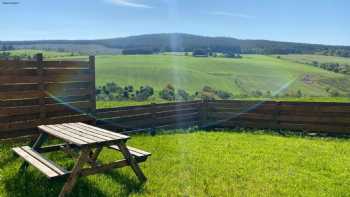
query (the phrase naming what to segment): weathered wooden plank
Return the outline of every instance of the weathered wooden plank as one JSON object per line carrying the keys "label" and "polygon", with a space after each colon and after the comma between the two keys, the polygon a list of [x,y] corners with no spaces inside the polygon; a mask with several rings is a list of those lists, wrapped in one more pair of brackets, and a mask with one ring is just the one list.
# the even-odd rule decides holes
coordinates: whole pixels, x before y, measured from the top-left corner
{"label": "weathered wooden plank", "polygon": [[315,123],[325,123],[334,124],[334,125],[343,123],[344,124],[348,124],[350,127],[350,116],[348,117],[344,117],[340,114],[337,116],[330,116],[318,114],[314,114],[316,115],[305,116],[289,115],[281,115],[276,118],[280,121],[293,122],[306,123],[310,122]]}
{"label": "weathered wooden plank", "polygon": [[21,148],[19,147],[15,148],[12,148],[14,149],[12,150],[25,160],[34,166],[44,174],[48,177],[51,178],[59,176],[59,174],[44,164],[39,160],[31,155]]}
{"label": "weathered wooden plank", "polygon": [[44,67],[49,68],[83,68],[88,69],[89,67],[89,65],[87,61],[45,61],[44,63]]}
{"label": "weathered wooden plank", "polygon": [[86,130],[77,128],[75,127],[71,127],[67,124],[59,124],[55,126],[57,126],[65,131],[68,131],[75,134],[83,136],[83,137],[91,139],[95,141],[96,142],[100,142],[112,140],[116,139],[114,138],[110,138],[97,134],[93,132],[90,132]]}
{"label": "weathered wooden plank", "polygon": [[6,92],[0,92],[0,99],[2,100],[19,99],[35,98],[39,98],[41,95],[45,95],[46,97],[46,93],[38,90],[34,90],[32,91],[14,91],[10,93]]}
{"label": "weathered wooden plank", "polygon": [[152,114],[150,113],[146,113],[148,114],[135,114],[127,116],[117,117],[108,118],[102,119],[106,121],[121,122],[130,121],[145,120],[147,119],[148,120],[152,118]]}
{"label": "weathered wooden plank", "polygon": [[1,60],[0,63],[0,67],[1,69],[10,68],[19,68],[32,67],[36,65],[36,61],[28,60],[30,61],[26,60]]}
{"label": "weathered wooden plank", "polygon": [[[89,101],[89,95],[85,95],[87,96],[76,96],[50,97],[46,97],[44,98],[45,102],[45,104],[49,105],[50,104],[62,104],[67,103],[80,102]],[[0,107],[24,107],[28,106],[39,105],[39,99],[37,98],[29,98],[27,99],[23,99],[19,100],[15,99],[9,100],[4,100],[1,102],[0,103]]]}
{"label": "weathered wooden plank", "polygon": [[76,130],[70,128],[59,126],[61,125],[57,124],[55,125],[46,125],[49,127],[60,133],[64,134],[73,138],[79,139],[84,141],[88,143],[94,143],[98,142],[103,141],[102,139],[94,137],[92,137],[84,133],[82,133]]}
{"label": "weathered wooden plank", "polygon": [[[66,82],[63,81],[59,82],[45,83],[45,90],[49,90],[47,91],[54,90],[58,90],[73,89],[77,90],[81,89],[85,89],[89,88],[89,83],[87,82]],[[32,84],[7,84],[5,85],[1,84],[0,87],[0,92],[6,92],[23,91],[30,91],[37,90],[39,89],[39,85],[38,83],[34,83]]]}
{"label": "weathered wooden plank", "polygon": [[97,114],[97,118],[101,119],[114,118],[129,116],[136,116],[141,115],[150,114],[151,108],[133,108],[135,109],[125,110],[116,110],[114,109],[110,111],[104,110],[101,113],[98,109],[96,116]]}
{"label": "weathered wooden plank", "polygon": [[[22,84],[29,83],[37,83],[40,81],[40,77],[38,76],[32,75],[34,76],[27,76],[13,75],[11,76],[8,75],[4,76],[0,76],[0,84],[14,84],[18,83]],[[46,83],[51,82],[60,82],[65,81],[67,82],[72,81],[70,82],[77,81],[89,81],[89,75],[85,74],[73,75],[75,74],[70,75],[66,75],[62,74],[63,75],[45,75],[43,79]]]}
{"label": "weathered wooden plank", "polygon": [[69,172],[63,168],[60,166],[59,166],[53,162],[37,152],[38,151],[33,150],[32,148],[28,146],[25,146],[21,148],[24,150],[33,157],[40,161],[42,163],[49,168],[54,171],[59,175],[65,175]]}
{"label": "weathered wooden plank", "polygon": [[74,137],[72,136],[58,131],[54,128],[48,127],[50,126],[40,125],[42,126],[38,126],[39,130],[40,130],[51,135],[63,140],[70,143],[73,143],[79,146],[86,145],[88,144],[88,142],[82,139],[79,139],[79,137]]}
{"label": "weathered wooden plank", "polygon": [[22,83],[38,83],[40,79],[40,77],[38,76],[16,76],[18,75],[11,76],[5,75],[7,76],[0,76],[0,84],[5,84]]}
{"label": "weathered wooden plank", "polygon": [[81,126],[88,130],[95,130],[101,132],[101,134],[108,134],[112,136],[115,136],[115,138],[122,139],[127,139],[130,137],[126,135],[125,135],[110,131],[100,128],[96,127],[80,122],[76,123],[76,124]]}
{"label": "weathered wooden plank", "polygon": [[270,104],[265,103],[261,103],[257,102],[258,103],[209,103],[209,109],[212,110],[223,110],[225,109],[240,110],[248,111],[260,109],[261,110],[274,110],[276,106],[276,104],[268,103]]}
{"label": "weathered wooden plank", "polygon": [[[81,111],[82,109],[86,109],[91,107],[91,103],[86,101],[82,101],[84,102],[75,102],[60,104],[51,104],[45,105],[46,111],[49,112],[58,112],[77,111]],[[31,106],[7,107],[0,108],[0,117],[4,117],[17,115],[32,114],[39,113],[40,111],[39,105],[35,105]]]}
{"label": "weathered wooden plank", "polygon": [[284,111],[290,111],[302,113],[300,112],[312,112],[310,111],[319,112],[350,112],[350,105],[329,105],[331,104],[318,105],[305,103],[304,105],[290,105],[289,103],[287,104],[282,104],[279,106],[279,110]]}
{"label": "weathered wooden plank", "polygon": [[[136,157],[147,157],[151,155],[151,153],[138,149],[133,147],[127,146],[128,151],[129,149],[130,154]],[[120,151],[120,149],[117,145],[113,145],[108,147],[119,151]]]}
{"label": "weathered wooden plank", "polygon": [[274,116],[271,112],[270,114],[264,113],[230,113],[224,112],[226,113],[210,113],[209,118],[222,120],[237,119],[244,119],[261,120],[273,120],[274,118]]}
{"label": "weathered wooden plank", "polygon": [[181,108],[171,111],[156,111],[155,116],[158,117],[163,117],[179,115],[185,115],[195,113],[199,113],[199,109],[197,108]]}
{"label": "weathered wooden plank", "polygon": [[37,68],[26,68],[22,69],[1,69],[0,76],[36,76],[37,74]]}
{"label": "weathered wooden plank", "polygon": [[90,135],[94,135],[100,138],[107,140],[112,140],[116,137],[113,135],[111,135],[107,133],[102,133],[98,131],[92,130],[88,130],[81,126],[73,123],[68,123],[64,124],[61,124],[67,127],[72,128],[76,130],[80,131],[84,133],[90,133]]}
{"label": "weathered wooden plank", "polygon": [[117,168],[121,168],[129,165],[127,160],[123,159],[125,160],[121,160],[109,163],[110,164],[105,164],[94,168],[90,168],[82,169],[80,173],[83,176],[87,176],[96,174],[112,170]]}
{"label": "weathered wooden plank", "polygon": [[177,116],[179,115],[165,117],[159,118],[157,120],[157,125],[161,125],[165,124],[174,123],[185,121],[195,121],[199,120],[199,113],[195,112],[197,113],[192,113],[185,115]]}
{"label": "weathered wooden plank", "polygon": [[[0,126],[0,132],[2,132],[2,131],[6,132],[14,130],[27,129],[35,129],[36,126],[41,125],[44,123],[39,120],[32,120],[28,121],[15,122],[5,123],[1,123]],[[72,116],[63,116],[52,118],[48,118],[45,123],[46,124],[55,124],[59,123],[76,122],[85,122],[90,121],[93,119],[92,118],[86,115],[76,115]]]}

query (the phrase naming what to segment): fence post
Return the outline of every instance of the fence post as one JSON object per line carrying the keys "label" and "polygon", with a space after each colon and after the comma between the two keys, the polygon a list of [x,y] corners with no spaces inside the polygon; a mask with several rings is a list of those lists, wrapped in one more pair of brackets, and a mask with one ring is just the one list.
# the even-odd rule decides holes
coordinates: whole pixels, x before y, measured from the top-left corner
{"label": "fence post", "polygon": [[200,128],[203,129],[207,127],[208,125],[207,126],[208,116],[208,101],[206,100],[202,100],[202,101],[200,105],[199,114],[200,118],[199,122],[200,120]]}
{"label": "fence post", "polygon": [[276,101],[275,104],[275,109],[273,115],[273,121],[276,129],[280,132],[281,132],[279,117],[281,112],[280,107],[281,103],[280,101]]}
{"label": "fence post", "polygon": [[157,110],[155,109],[157,109],[157,105],[155,103],[151,103],[151,124],[150,133],[152,136],[156,135],[156,124],[157,118],[156,114]]}
{"label": "fence post", "polygon": [[46,106],[45,99],[46,95],[45,90],[44,72],[43,63],[43,54],[41,53],[39,53],[35,55],[35,58],[38,69],[37,68],[37,73],[39,77],[39,87],[40,95],[39,99],[40,113],[40,122],[41,124],[45,124],[46,122]]}
{"label": "fence post", "polygon": [[91,104],[89,114],[92,118],[93,116],[93,120],[92,124],[96,124],[96,118],[97,120],[96,113],[96,92],[95,75],[95,56],[89,56],[89,62],[90,80],[90,100]]}

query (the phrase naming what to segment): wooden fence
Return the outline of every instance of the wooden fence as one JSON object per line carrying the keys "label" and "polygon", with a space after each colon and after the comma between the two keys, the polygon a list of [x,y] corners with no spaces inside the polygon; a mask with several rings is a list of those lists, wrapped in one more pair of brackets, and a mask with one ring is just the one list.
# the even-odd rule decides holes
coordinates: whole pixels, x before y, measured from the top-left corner
{"label": "wooden fence", "polygon": [[350,135],[350,103],[326,103],[255,101],[240,101],[236,100],[224,101],[197,101],[124,107],[96,110],[95,79],[95,60],[92,55],[89,61],[43,61],[42,55],[38,53],[36,61],[14,61],[4,60],[0,62],[0,139],[29,135],[37,132],[36,126],[43,124],[52,124],[66,122],[76,122],[80,121],[93,123],[97,122],[99,126],[122,132],[132,132],[161,129],[172,129],[197,126],[204,128],[229,128],[242,127],[296,130],[310,132],[345,133]]}
{"label": "wooden fence", "polygon": [[305,102],[284,102],[262,101],[245,101],[231,100],[229,101],[201,101],[167,104],[148,105],[97,110],[97,114],[98,122],[100,126],[121,131],[136,131],[152,129],[172,129],[181,127],[198,126],[202,128],[229,128],[244,127],[262,129],[282,129],[294,131],[315,132],[340,133],[350,133],[350,103],[327,103]]}
{"label": "wooden fence", "polygon": [[0,138],[6,138],[27,135],[36,132],[36,126],[43,124],[78,121],[89,121],[93,120],[90,116],[94,116],[95,110],[95,78],[94,57],[90,56],[90,61],[43,61],[42,55],[38,54],[35,61],[26,61],[4,60],[0,60]]}
{"label": "wooden fence", "polygon": [[178,128],[195,126],[199,124],[200,120],[200,108],[203,102],[199,101],[192,102],[181,102],[177,103],[157,104],[139,106],[123,107],[107,109],[103,109],[97,110],[97,122],[99,126],[115,130],[121,132],[134,132],[147,130],[160,129],[174,129]]}
{"label": "wooden fence", "polygon": [[212,101],[208,103],[208,116],[206,122],[209,124],[206,126],[230,128],[238,126],[243,127],[260,128],[279,129],[293,130],[309,132],[345,133],[350,133],[350,103],[331,103],[309,102],[277,102],[267,101],[263,102],[259,101]]}

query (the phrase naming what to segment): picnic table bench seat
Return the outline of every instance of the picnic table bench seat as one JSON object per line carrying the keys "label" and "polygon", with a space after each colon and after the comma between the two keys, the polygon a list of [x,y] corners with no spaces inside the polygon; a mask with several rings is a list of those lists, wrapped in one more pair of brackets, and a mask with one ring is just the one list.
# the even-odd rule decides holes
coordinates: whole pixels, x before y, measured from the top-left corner
{"label": "picnic table bench seat", "polygon": [[[132,156],[136,159],[136,161],[140,163],[141,162],[143,162],[147,160],[147,159],[151,154],[151,153],[135,148],[128,146],[127,147],[127,148]],[[116,145],[111,145],[113,146],[109,146],[109,148],[119,151],[120,151],[120,148]]]}
{"label": "picnic table bench seat", "polygon": [[44,174],[50,179],[58,178],[59,177],[66,176],[71,173],[60,166],[59,166],[39,153],[28,146],[24,146],[20,147],[17,147],[12,149],[15,153],[31,164],[39,170]]}

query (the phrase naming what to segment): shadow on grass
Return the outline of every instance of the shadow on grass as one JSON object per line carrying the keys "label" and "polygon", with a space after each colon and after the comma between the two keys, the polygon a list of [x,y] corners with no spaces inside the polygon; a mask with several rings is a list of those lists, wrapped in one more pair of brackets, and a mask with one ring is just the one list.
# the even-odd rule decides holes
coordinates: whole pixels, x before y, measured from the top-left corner
{"label": "shadow on grass", "polygon": [[[19,172],[10,177],[7,176],[3,181],[5,189],[7,196],[26,197],[56,197],[60,192],[65,182],[66,181],[62,179],[58,180],[49,180],[43,175],[38,173],[34,173],[30,171],[24,173]],[[70,196],[106,196],[104,193],[84,178],[79,178],[77,183],[74,188]]]}
{"label": "shadow on grass", "polygon": [[118,183],[122,186],[122,190],[119,196],[128,196],[131,194],[135,194],[139,193],[139,194],[144,192],[144,183],[141,182],[134,178],[131,178],[130,176],[120,173],[117,171],[111,171],[107,173],[104,175],[108,176]]}

